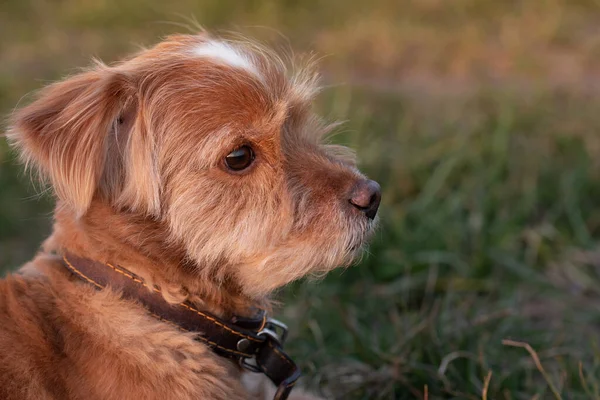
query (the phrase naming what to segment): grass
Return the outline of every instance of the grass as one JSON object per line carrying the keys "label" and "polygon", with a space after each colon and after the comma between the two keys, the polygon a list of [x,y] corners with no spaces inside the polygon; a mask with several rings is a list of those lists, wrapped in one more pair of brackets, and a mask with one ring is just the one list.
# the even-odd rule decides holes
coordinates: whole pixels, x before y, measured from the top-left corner
{"label": "grass", "polygon": [[[381,183],[384,191],[380,229],[368,254],[358,266],[330,274],[321,283],[300,282],[282,291],[281,317],[293,327],[289,348],[303,366],[307,384],[339,399],[600,399],[600,248],[600,162],[596,156],[600,151],[600,99],[593,91],[598,64],[597,35],[591,34],[599,19],[594,1],[495,2],[470,0],[391,2],[250,1],[240,4],[229,1],[122,2],[113,0],[46,2],[9,0],[0,7],[0,34],[15,39],[0,42],[0,110],[7,114],[25,93],[84,64],[93,54],[109,61],[136,48],[131,43],[151,44],[159,35],[185,29],[156,21],[182,21],[191,14],[208,27],[240,29],[296,49],[314,49],[327,56],[322,63],[327,82],[347,84],[326,88],[318,103],[319,112],[331,118],[349,120],[332,139],[357,149],[362,169]],[[0,270],[12,269],[29,258],[49,231],[50,198],[40,197],[0,141]],[[274,27],[291,39],[289,44],[271,31],[251,25]]]}
{"label": "grass", "polygon": [[[317,381],[339,392],[347,389],[349,398],[424,398],[425,387],[430,398],[482,398],[487,376],[486,396],[493,399],[598,398],[600,359],[595,336],[598,325],[598,264],[594,241],[598,234],[598,165],[592,154],[598,141],[593,134],[600,123],[593,112],[598,103],[571,95],[542,93],[529,95],[493,92],[460,103],[398,96],[351,93],[349,110],[353,118],[346,139],[359,150],[365,170],[382,182],[385,192],[381,231],[361,267],[330,275],[321,285],[301,285],[287,294],[292,305],[287,318],[297,322],[299,354],[308,354]],[[356,134],[373,131],[379,140]],[[344,102],[340,98],[324,101],[329,104]],[[329,375],[319,374],[325,364]]]}

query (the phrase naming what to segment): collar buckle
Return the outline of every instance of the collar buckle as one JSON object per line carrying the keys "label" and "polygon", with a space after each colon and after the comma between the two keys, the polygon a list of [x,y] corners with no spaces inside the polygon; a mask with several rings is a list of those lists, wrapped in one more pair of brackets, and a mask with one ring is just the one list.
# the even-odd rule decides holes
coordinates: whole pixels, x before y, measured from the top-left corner
{"label": "collar buckle", "polygon": [[[281,321],[268,317],[264,328],[256,334],[259,337],[264,337],[266,341],[271,340],[275,342],[278,346],[283,347],[288,335],[288,326]],[[253,372],[263,372],[256,362],[256,355],[251,357],[243,358],[239,358],[239,365],[246,370]]]}
{"label": "collar buckle", "polygon": [[265,328],[260,332],[258,334],[259,337],[261,334],[270,336],[272,338],[282,346],[285,344],[288,334],[289,329],[287,325],[280,321],[276,319],[272,318],[268,318]]}

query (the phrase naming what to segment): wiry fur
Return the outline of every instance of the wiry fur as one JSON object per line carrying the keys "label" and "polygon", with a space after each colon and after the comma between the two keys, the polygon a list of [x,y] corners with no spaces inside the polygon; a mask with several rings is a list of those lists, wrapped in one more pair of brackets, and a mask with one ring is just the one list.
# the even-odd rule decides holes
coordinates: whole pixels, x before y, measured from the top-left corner
{"label": "wiry fur", "polygon": [[[59,255],[66,250],[94,260],[120,264],[160,287],[169,302],[188,300],[223,317],[248,314],[253,307],[269,308],[271,291],[308,274],[320,273],[354,261],[374,224],[348,202],[348,195],[361,176],[348,152],[319,142],[328,129],[313,113],[310,105],[317,91],[315,74],[305,71],[290,77],[280,59],[258,46],[230,42],[226,46],[253,66],[228,64],[226,57],[211,61],[210,52],[193,52],[219,40],[204,34],[173,37],[113,67],[98,63],[87,71],[43,89],[33,103],[15,112],[8,136],[28,164],[35,166],[54,188],[57,199],[54,229],[41,254],[15,274],[0,282],[0,398],[11,399],[248,399],[264,395],[258,385],[251,390],[241,384],[239,368],[178,330],[149,316],[141,307],[108,290],[100,292],[76,281],[60,266]],[[250,145],[257,155],[253,165],[239,174],[226,170],[223,159],[240,145]]]}

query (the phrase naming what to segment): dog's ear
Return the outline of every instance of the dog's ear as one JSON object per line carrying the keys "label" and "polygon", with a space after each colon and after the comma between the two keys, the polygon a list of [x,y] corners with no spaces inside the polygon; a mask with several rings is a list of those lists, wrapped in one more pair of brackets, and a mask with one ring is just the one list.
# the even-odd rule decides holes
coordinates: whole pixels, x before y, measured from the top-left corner
{"label": "dog's ear", "polygon": [[119,123],[121,113],[135,103],[133,99],[135,92],[131,77],[101,64],[92,69],[42,89],[34,102],[14,113],[8,137],[19,149],[26,164],[32,164],[37,167],[42,177],[49,178],[59,199],[70,205],[80,216],[87,210],[107,170],[114,174],[115,166],[109,166],[109,158],[114,156],[110,139],[110,134]]}

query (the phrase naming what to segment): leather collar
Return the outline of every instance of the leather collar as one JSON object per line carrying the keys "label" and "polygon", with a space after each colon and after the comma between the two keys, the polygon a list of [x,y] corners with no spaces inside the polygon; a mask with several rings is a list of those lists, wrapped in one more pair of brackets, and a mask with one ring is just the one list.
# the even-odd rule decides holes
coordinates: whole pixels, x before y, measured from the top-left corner
{"label": "leather collar", "polygon": [[63,257],[65,267],[77,277],[100,290],[108,287],[121,293],[122,298],[134,300],[144,306],[151,315],[175,326],[181,331],[197,333],[196,339],[210,347],[218,355],[231,359],[247,370],[263,373],[278,387],[274,400],[286,400],[301,373],[294,362],[282,349],[287,332],[287,327],[278,321],[268,318],[263,310],[256,318],[233,317],[230,321],[226,321],[207,312],[199,310],[189,303],[170,304],[163,298],[159,287],[147,285],[140,277],[121,267],[94,261],[66,253]]}

